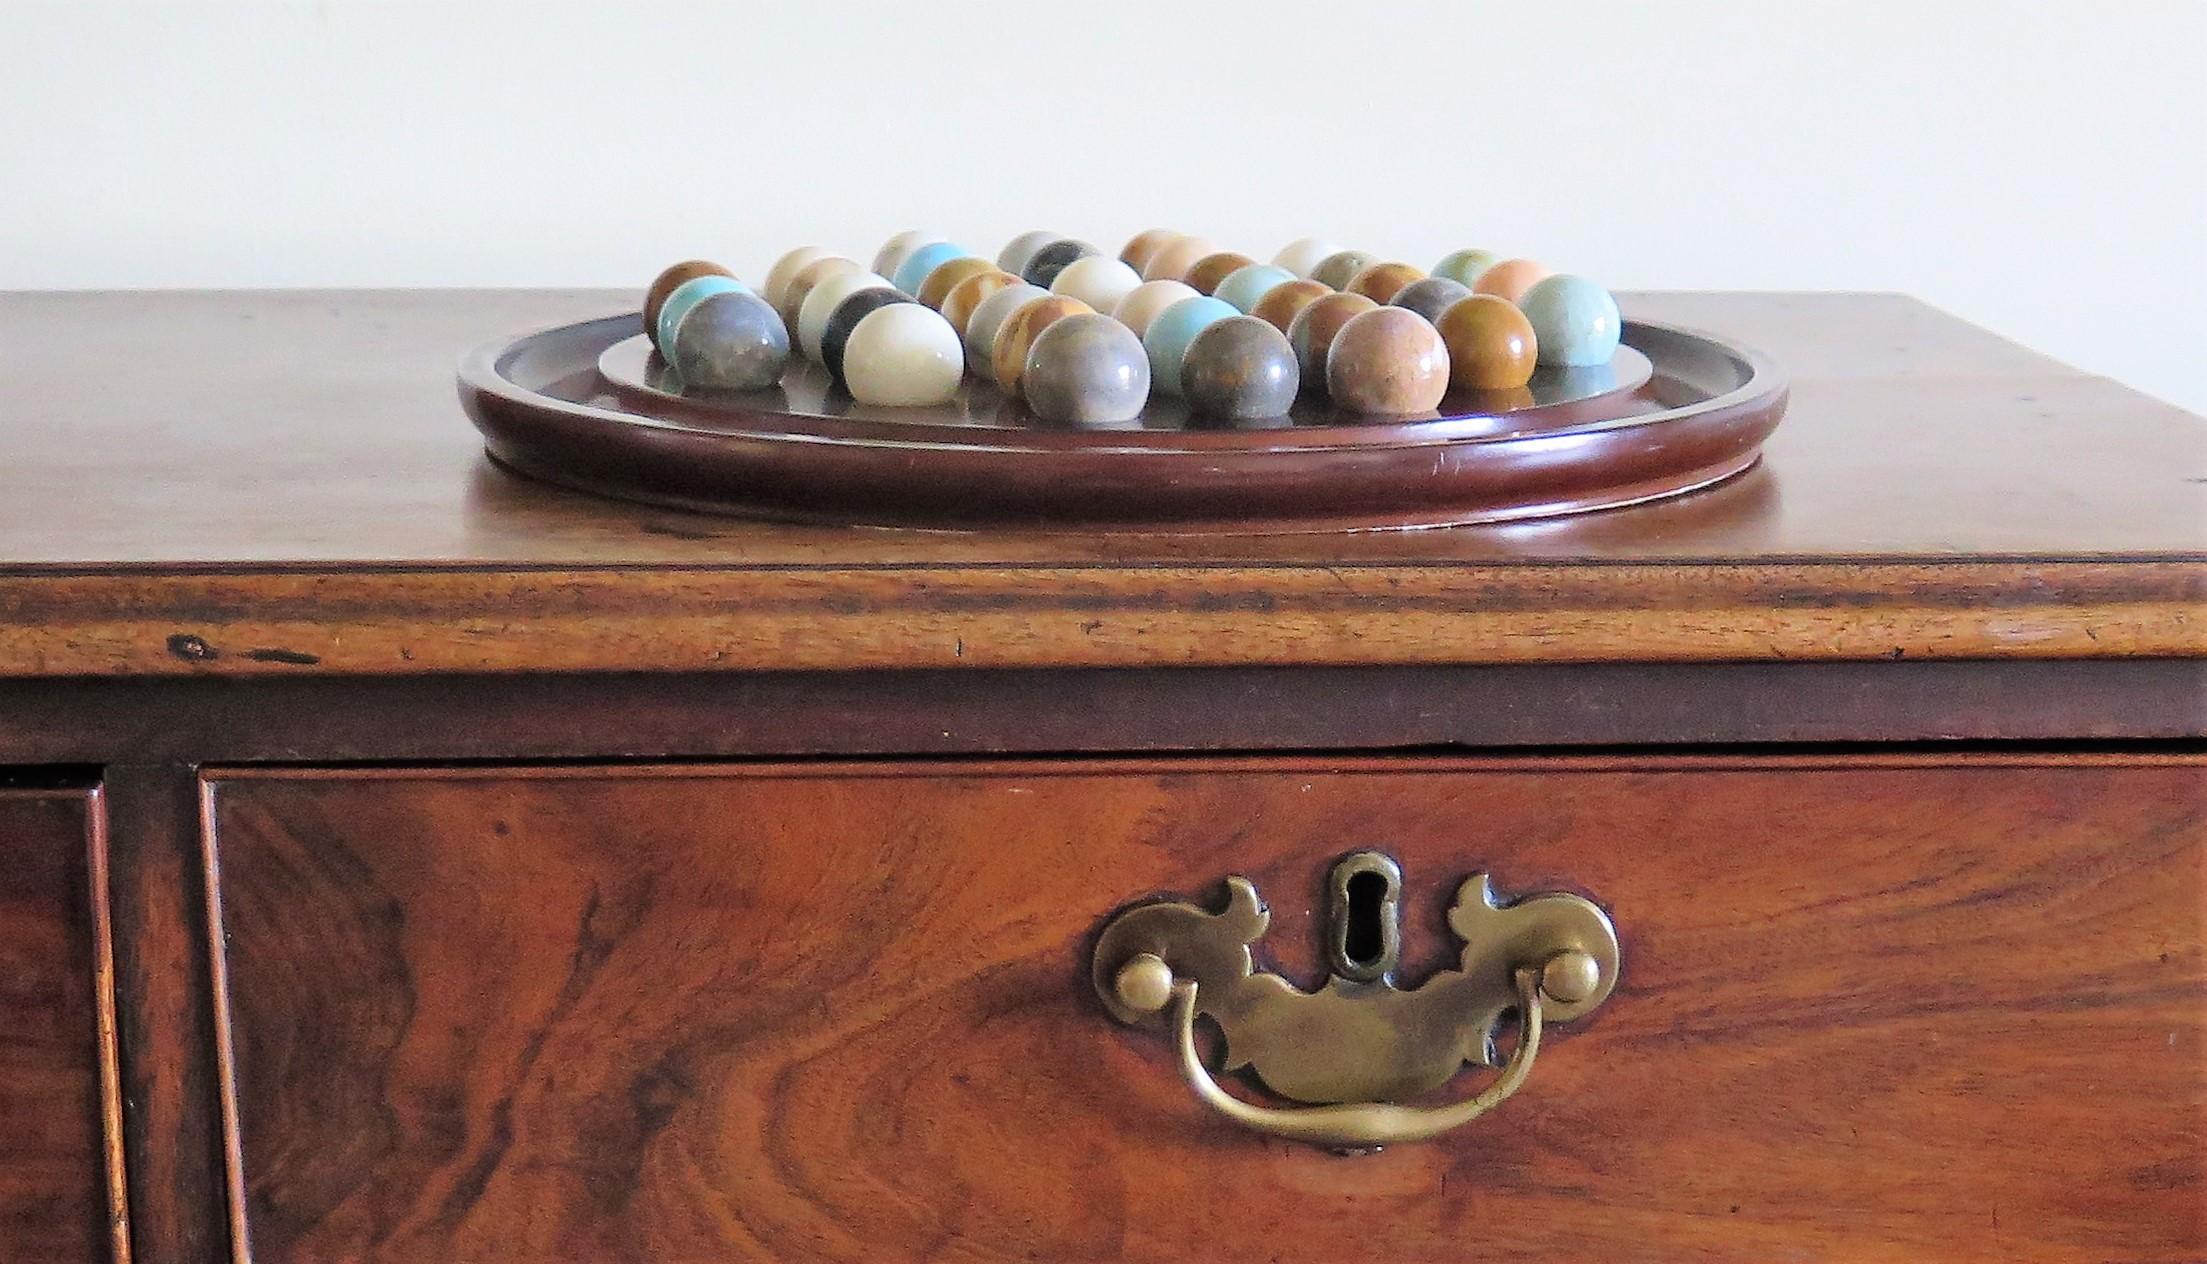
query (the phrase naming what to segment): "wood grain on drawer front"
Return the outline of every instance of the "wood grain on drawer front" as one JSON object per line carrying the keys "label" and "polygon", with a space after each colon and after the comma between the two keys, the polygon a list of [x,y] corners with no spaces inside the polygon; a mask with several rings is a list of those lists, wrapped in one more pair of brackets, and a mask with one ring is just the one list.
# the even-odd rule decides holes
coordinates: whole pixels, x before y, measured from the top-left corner
{"label": "wood grain on drawer front", "polygon": [[[2206,1141],[2207,764],[2188,758],[2016,757],[1953,759],[1270,760],[243,774],[211,779],[241,1212],[256,1261],[1203,1260],[2198,1260],[2207,1255],[2200,1165]],[[1611,908],[1625,947],[1623,986],[1589,1022],[1557,1030],[1523,1093],[1459,1136],[1354,1159],[1274,1144],[1205,1115],[1176,1076],[1163,1039],[1110,1023],[1086,982],[1090,936],[1126,900],[1166,891],[1214,897],[1224,874],[1249,874],[1275,910],[1264,950],[1305,980],[1318,952],[1313,910],[1330,860],[1360,846],[1391,851],[1406,869],[1405,974],[1414,982],[1450,954],[1440,915],[1460,878],[1488,868],[1503,893],[1577,889]]]}
{"label": "wood grain on drawer front", "polygon": [[105,861],[97,792],[81,789],[0,789],[0,1264],[59,1264],[128,1259],[119,1191],[119,1162],[110,1159],[109,1138],[119,1135],[113,1082],[112,1009],[105,904]]}

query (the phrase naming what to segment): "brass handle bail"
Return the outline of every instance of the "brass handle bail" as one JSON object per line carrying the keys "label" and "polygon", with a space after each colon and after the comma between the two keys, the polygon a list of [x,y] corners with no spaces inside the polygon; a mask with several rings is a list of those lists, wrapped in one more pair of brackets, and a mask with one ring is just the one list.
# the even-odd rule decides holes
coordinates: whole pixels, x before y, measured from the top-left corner
{"label": "brass handle bail", "polygon": [[1199,1099],[1232,1121],[1259,1132],[1337,1150],[1371,1150],[1387,1145],[1429,1140],[1477,1119],[1515,1094],[1529,1075],[1540,1049],[1543,1001],[1573,1002],[1590,994],[1598,979],[1599,965],[1590,954],[1567,950],[1537,968],[1520,968],[1514,972],[1521,1028],[1514,1050],[1494,1081],[1474,1097],[1443,1107],[1418,1108],[1378,1102],[1287,1108],[1260,1107],[1230,1096],[1203,1065],[1195,1041],[1198,983],[1174,977],[1165,960],[1151,953],[1139,954],[1120,969],[1116,983],[1117,995],[1131,1009],[1153,1013],[1173,1003],[1177,1051],[1182,1072]]}

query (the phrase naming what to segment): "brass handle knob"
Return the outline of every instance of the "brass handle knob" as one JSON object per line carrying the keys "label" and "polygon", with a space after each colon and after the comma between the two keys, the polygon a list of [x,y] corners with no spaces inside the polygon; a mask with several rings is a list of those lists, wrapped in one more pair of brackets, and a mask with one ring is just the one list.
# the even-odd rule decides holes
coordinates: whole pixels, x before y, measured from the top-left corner
{"label": "brass handle knob", "polygon": [[[1396,986],[1400,870],[1384,856],[1359,852],[1335,867],[1330,978],[1308,993],[1276,975],[1256,970],[1250,950],[1269,926],[1269,914],[1246,878],[1229,877],[1225,907],[1212,911],[1180,902],[1140,904],[1114,916],[1099,939],[1093,961],[1093,982],[1113,1017],[1130,1024],[1166,1022],[1183,1076],[1200,1100],[1223,1116],[1255,1131],[1337,1149],[1363,1149],[1432,1138],[1484,1115],[1520,1089],[1539,1053],[1544,1025],[1577,1019],[1601,1005],[1616,985],[1620,955],[1614,930],[1602,909],[1577,895],[1549,894],[1503,904],[1481,873],[1463,884],[1447,921],[1463,945],[1459,968],[1439,971],[1414,988]],[[1242,1071],[1293,1106],[1262,1106],[1229,1094],[1203,1061],[1194,1033],[1199,1014],[1213,1018],[1224,1038],[1219,1070]],[[1440,1107],[1403,1105],[1450,1082],[1467,1062],[1497,1068],[1495,1078],[1474,1096]],[[1506,1060],[1497,1057],[1494,1032],[1513,1010],[1519,1034]]]}

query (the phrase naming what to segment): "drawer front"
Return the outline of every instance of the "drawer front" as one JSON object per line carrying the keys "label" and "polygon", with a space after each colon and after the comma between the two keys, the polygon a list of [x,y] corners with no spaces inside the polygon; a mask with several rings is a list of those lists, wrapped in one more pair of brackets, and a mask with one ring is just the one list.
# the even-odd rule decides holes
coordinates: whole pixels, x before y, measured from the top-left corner
{"label": "drawer front", "polygon": [[[244,773],[211,781],[240,1193],[255,1260],[1457,1260],[1469,1256],[1593,1259],[2200,1260],[2202,1227],[2207,765],[2185,760],[1390,760]],[[1454,960],[1445,910],[1465,876],[1487,870],[1503,894],[1579,891],[1610,910],[1623,948],[1622,982],[1598,1012],[1553,1030],[1523,1091],[1458,1134],[1350,1158],[1245,1132],[1197,1105],[1160,1034],[1112,1022],[1087,977],[1099,927],[1128,901],[1173,892],[1216,907],[1226,874],[1251,877],[1272,907],[1258,961],[1307,984],[1318,977],[1328,866],[1361,847],[1401,862],[1403,977],[1413,983]]]}
{"label": "drawer front", "polygon": [[97,824],[98,798],[91,790],[0,790],[0,1261],[76,1262],[108,1259],[123,1235],[118,1210],[111,1237],[105,1082],[112,1069],[106,954],[104,858]]}

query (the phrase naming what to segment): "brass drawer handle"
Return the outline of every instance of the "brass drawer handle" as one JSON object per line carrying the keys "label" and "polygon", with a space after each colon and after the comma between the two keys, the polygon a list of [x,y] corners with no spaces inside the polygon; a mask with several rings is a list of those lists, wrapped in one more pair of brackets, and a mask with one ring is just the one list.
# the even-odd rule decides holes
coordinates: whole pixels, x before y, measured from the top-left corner
{"label": "brass drawer handle", "polygon": [[[1483,873],[1464,883],[1448,922],[1464,944],[1460,970],[1439,972],[1416,989],[1398,989],[1391,979],[1400,942],[1395,920],[1400,873],[1384,855],[1358,852],[1335,867],[1333,889],[1332,977],[1317,992],[1302,993],[1275,974],[1255,972],[1248,946],[1263,936],[1270,916],[1246,878],[1229,877],[1227,905],[1216,914],[1185,903],[1148,904],[1124,910],[1105,928],[1094,959],[1094,982],[1114,1016],[1126,1022],[1154,1021],[1167,1008],[1182,1073],[1199,1099],[1227,1118],[1256,1131],[1333,1149],[1360,1150],[1433,1138],[1487,1113],[1519,1090],[1538,1056],[1544,1021],[1569,1021],[1599,1006],[1615,985],[1618,945],[1607,914],[1580,897],[1553,893],[1499,906]],[[1248,1068],[1274,1094],[1311,1105],[1284,1108],[1255,1105],[1228,1094],[1202,1060],[1195,1036],[1197,1014],[1210,1014],[1225,1035],[1224,1069]],[[1446,1083],[1465,1062],[1495,1065],[1494,1029],[1513,1008],[1520,1034],[1494,1081],[1476,1095],[1446,1106],[1406,1106],[1397,1103]]]}

